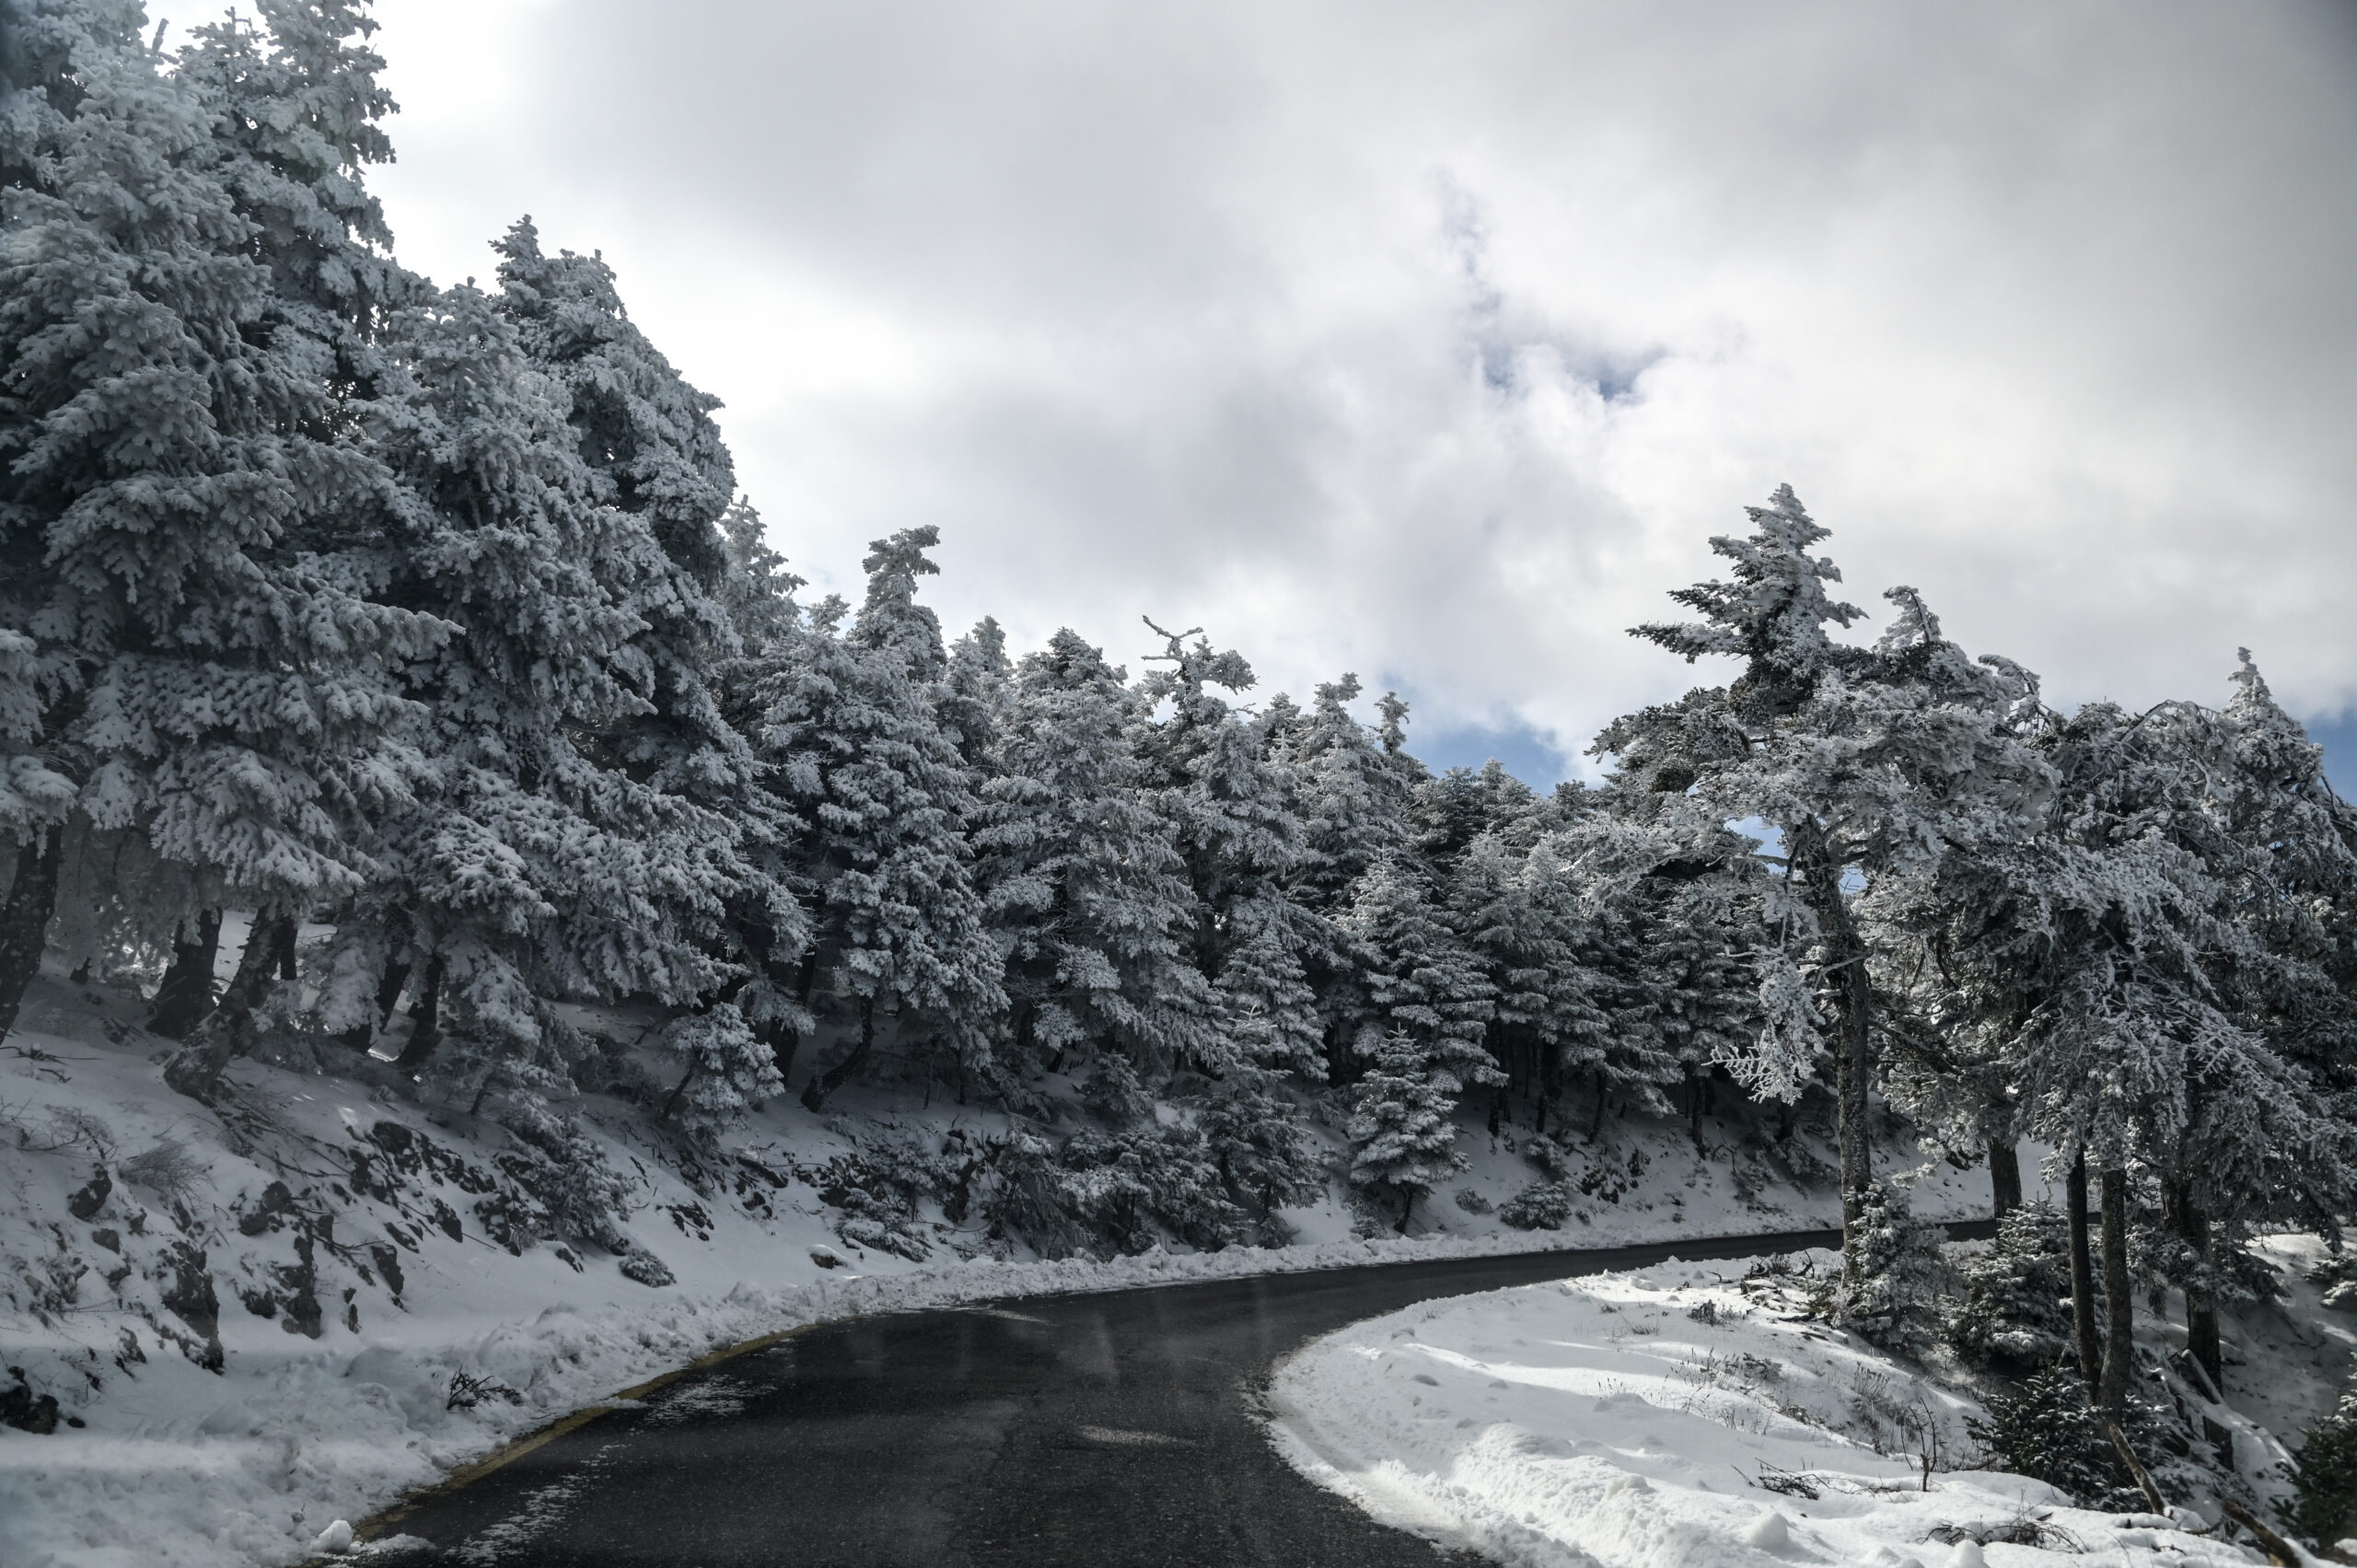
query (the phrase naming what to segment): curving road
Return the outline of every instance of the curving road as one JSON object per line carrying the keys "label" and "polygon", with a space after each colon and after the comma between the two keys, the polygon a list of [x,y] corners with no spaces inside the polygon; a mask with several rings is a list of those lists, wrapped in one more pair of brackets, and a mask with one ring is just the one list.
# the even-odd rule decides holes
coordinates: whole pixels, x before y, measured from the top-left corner
{"label": "curving road", "polygon": [[[431,1544],[398,1556],[403,1563],[511,1564],[517,1568],[876,1568],[947,1564],[1029,1568],[1247,1564],[1430,1568],[1451,1558],[1419,1539],[1387,1528],[1300,1477],[1275,1454],[1255,1415],[1259,1389],[1274,1361],[1312,1337],[1425,1299],[1680,1259],[1730,1258],[1839,1244],[1823,1231],[1332,1270],[893,1315],[818,1327],[676,1380],[641,1407],[602,1414],[461,1487],[431,1494],[376,1525]],[[1961,1238],[1994,1228],[1979,1222],[1951,1227]]]}

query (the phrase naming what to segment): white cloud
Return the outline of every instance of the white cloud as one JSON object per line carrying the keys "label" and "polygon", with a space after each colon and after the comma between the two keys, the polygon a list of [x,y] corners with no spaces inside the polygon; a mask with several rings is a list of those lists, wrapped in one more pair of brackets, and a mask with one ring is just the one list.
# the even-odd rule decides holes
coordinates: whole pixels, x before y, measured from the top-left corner
{"label": "white cloud", "polygon": [[402,162],[379,179],[408,260],[445,278],[490,270],[482,243],[529,210],[550,243],[605,250],[639,319],[695,380],[722,396],[744,481],[801,570],[847,587],[867,538],[922,520],[945,529],[938,602],[953,626],[991,610],[1028,642],[1067,621],[1132,660],[1147,646],[1137,615],[1206,626],[1296,692],[1344,668],[1408,685],[1433,726],[1519,718],[1577,749],[1608,714],[1681,687],[1693,674],[1621,633],[1710,565],[1702,540],[1787,479],[1827,524],[1858,603],[1899,580],[1923,587],[1960,638],[2040,668],[2058,697],[2222,696],[2235,645],[2249,643],[2287,702],[2320,713],[2357,702],[2357,540],[2342,499],[2357,493],[2357,306],[2345,283],[2356,221],[2357,35],[2328,7],[2069,5],[2008,11],[1843,6],[964,6],[390,2],[383,8]]}

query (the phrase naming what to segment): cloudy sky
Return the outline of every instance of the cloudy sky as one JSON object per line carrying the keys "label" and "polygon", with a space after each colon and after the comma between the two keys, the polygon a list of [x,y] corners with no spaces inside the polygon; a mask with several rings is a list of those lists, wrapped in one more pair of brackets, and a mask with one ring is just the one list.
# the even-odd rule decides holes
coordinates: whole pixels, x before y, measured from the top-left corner
{"label": "cloudy sky", "polygon": [[2223,697],[2237,645],[2250,645],[2279,692],[2357,762],[2357,11],[2343,5],[1763,5],[845,3],[775,0],[380,0],[401,162],[377,176],[408,262],[448,281],[492,271],[484,242],[528,211],[551,247],[604,250],[637,318],[693,381],[720,396],[741,477],[780,547],[817,586],[855,591],[865,540],[923,521],[945,533],[935,602],[953,630],[992,611],[1025,646],[1067,622],[1132,662],[1152,644],[1138,618],[1205,629],[1295,694],[1345,668],[1411,697],[1420,753],[1445,763],[1499,754],[1537,784],[1564,775],[1606,717],[1689,685],[1695,673],[1623,633],[1712,566],[1704,540],[1788,481],[1825,525],[1856,603],[1913,583],[1968,646],[2030,663],[2060,701]]}

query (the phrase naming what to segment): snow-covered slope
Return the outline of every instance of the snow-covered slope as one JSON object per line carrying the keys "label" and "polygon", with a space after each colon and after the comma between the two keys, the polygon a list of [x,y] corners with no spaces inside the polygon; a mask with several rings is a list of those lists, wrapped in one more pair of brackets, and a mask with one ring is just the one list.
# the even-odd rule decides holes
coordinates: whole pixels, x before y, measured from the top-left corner
{"label": "snow-covered slope", "polygon": [[[40,981],[0,1058],[0,1361],[58,1403],[64,1422],[46,1436],[0,1429],[0,1506],[13,1564],[208,1564],[292,1560],[335,1517],[355,1517],[551,1419],[723,1347],[824,1318],[888,1307],[1368,1260],[1785,1229],[1832,1223],[1831,1193],[1798,1184],[1727,1144],[1736,1130],[1706,1121],[1704,1155],[1683,1124],[1617,1124],[1583,1159],[1585,1192],[1560,1233],[1510,1229],[1493,1211],[1539,1174],[1516,1151],[1527,1132],[1465,1130],[1470,1170],[1423,1208],[1412,1238],[1358,1240],[1344,1192],[1287,1214],[1297,1246],[1046,1263],[972,1214],[954,1222],[929,1200],[895,1244],[921,1259],[858,1244],[855,1218],[830,1201],[843,1160],[997,1130],[993,1114],[882,1093],[846,1092],[823,1121],[784,1101],[737,1132],[718,1159],[649,1134],[640,1108],[592,1095],[576,1105],[584,1135],[632,1187],[616,1253],[546,1240],[509,1135],[455,1107],[417,1103],[381,1063],[342,1076],[244,1061],[217,1108],[169,1094],[158,1079],[168,1043],[144,1032],[135,992],[73,985],[53,975]],[[1939,1167],[1923,1191],[1925,1212],[1985,1213],[1986,1175]],[[470,1377],[490,1385],[470,1408],[450,1397]]]}
{"label": "snow-covered slope", "polygon": [[[1319,1340],[1283,1365],[1271,1387],[1272,1438],[1295,1467],[1391,1523],[1527,1568],[1738,1568],[1793,1562],[1958,1568],[2044,1562],[2066,1554],[2131,1565],[2242,1564],[2265,1558],[2199,1530],[2217,1516],[2109,1515],[2080,1509],[2044,1483],[1984,1469],[1965,1421],[1985,1413],[1970,1396],[1794,1311],[1790,1267],[1839,1268],[1831,1253],[1790,1260],[1660,1268],[1454,1298],[1368,1320]],[[2279,1448],[2245,1456],[2253,1470],[2282,1456]]]}

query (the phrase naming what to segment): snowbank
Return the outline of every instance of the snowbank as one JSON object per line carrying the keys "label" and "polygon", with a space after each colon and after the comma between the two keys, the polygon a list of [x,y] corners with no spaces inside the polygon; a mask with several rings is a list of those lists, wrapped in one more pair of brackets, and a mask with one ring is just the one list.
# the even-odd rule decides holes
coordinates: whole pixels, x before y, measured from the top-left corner
{"label": "snowbank", "polygon": [[1776,1278],[1741,1264],[1673,1265],[1455,1298],[1365,1321],[1317,1341],[1282,1365],[1271,1388],[1272,1440],[1295,1467],[1391,1524],[1529,1568],[1739,1568],[1801,1562],[1928,1568],[2007,1567],[2093,1551],[2107,1564],[2242,1564],[2265,1559],[2184,1527],[2201,1521],[2079,1511],[2046,1484],[1999,1472],[1946,1469],[1972,1456],[1963,1422],[1977,1406],[1917,1378],[1870,1347],[1788,1313]]}

